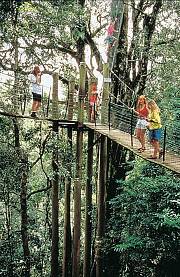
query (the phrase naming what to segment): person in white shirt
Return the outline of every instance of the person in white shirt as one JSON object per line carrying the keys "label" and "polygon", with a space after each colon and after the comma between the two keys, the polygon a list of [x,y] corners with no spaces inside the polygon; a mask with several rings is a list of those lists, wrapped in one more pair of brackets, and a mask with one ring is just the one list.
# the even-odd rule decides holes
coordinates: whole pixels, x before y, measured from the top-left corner
{"label": "person in white shirt", "polygon": [[41,105],[42,91],[41,80],[41,72],[39,66],[35,66],[33,70],[31,75],[30,76],[31,87],[33,98],[32,109],[31,116],[33,117],[37,117],[37,115],[36,114],[39,109]]}

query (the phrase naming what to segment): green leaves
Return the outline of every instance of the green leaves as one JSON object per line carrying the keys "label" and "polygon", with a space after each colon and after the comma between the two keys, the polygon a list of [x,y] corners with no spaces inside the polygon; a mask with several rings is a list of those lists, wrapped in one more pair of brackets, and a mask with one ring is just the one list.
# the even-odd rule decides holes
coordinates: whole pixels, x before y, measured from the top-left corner
{"label": "green leaves", "polygon": [[[172,229],[173,231],[173,228],[178,229],[180,230],[180,215],[175,213],[173,209],[167,208],[163,210],[161,214],[157,214],[157,218],[159,218],[161,223],[159,224],[162,226],[168,229]],[[170,201],[172,202],[178,206],[178,204],[180,209],[180,202],[175,200]]]}
{"label": "green leaves", "polygon": [[120,252],[121,252],[132,249],[132,248],[136,249],[138,248],[142,248],[144,245],[144,240],[143,242],[142,238],[134,236],[128,236],[128,234],[126,234],[126,238],[124,238],[125,242],[124,243],[122,238],[122,243],[120,244],[118,244],[114,247],[115,251]]}
{"label": "green leaves", "polygon": [[[120,183],[121,192],[110,202],[112,211],[109,223],[108,233],[109,243],[114,251],[121,253],[120,257],[120,261],[122,273],[125,266],[137,273],[137,276],[151,276],[150,274],[156,270],[155,264],[160,267],[161,259],[165,257],[173,256],[174,260],[178,259],[178,254],[180,234],[180,202],[179,197],[180,179],[177,177],[170,174],[158,175],[151,175],[147,177],[143,174],[143,169],[139,170],[137,175],[133,174],[125,181]],[[144,173],[147,172],[148,165]],[[148,262],[152,260],[152,264]],[[142,263],[142,256],[143,258],[143,266]]]}

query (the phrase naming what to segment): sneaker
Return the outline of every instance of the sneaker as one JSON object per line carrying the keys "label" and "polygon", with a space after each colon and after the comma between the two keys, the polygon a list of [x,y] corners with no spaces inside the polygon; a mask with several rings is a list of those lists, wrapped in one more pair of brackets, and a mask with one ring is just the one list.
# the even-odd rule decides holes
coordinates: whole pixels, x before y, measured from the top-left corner
{"label": "sneaker", "polygon": [[31,115],[31,117],[37,117],[36,112],[32,112]]}
{"label": "sneaker", "polygon": [[160,150],[159,155],[159,159],[162,158],[163,154],[163,150]]}
{"label": "sneaker", "polygon": [[156,156],[152,156],[152,155],[147,158],[149,159],[157,159],[157,157]]}
{"label": "sneaker", "polygon": [[142,153],[143,152],[147,149],[146,148],[142,148],[142,147],[138,149],[138,152]]}

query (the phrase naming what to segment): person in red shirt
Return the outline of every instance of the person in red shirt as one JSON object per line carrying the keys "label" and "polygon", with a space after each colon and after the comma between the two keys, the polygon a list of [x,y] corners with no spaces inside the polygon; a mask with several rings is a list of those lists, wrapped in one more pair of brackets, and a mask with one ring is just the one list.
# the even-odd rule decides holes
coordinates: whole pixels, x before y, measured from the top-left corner
{"label": "person in red shirt", "polygon": [[148,107],[147,101],[145,96],[143,95],[142,95],[138,97],[137,104],[135,111],[135,112],[138,116],[138,118],[135,129],[136,129],[136,136],[139,141],[141,145],[141,146],[138,150],[141,152],[145,151],[145,135],[146,129],[148,125],[149,124],[147,120],[149,112]]}
{"label": "person in red shirt", "polygon": [[91,86],[91,92],[89,97],[90,113],[90,121],[92,122],[96,121],[95,120],[97,109],[97,104],[98,96],[97,89],[97,85],[96,83],[92,83]]}
{"label": "person in red shirt", "polygon": [[114,44],[116,38],[114,36],[115,31],[116,33],[115,26],[115,22],[111,21],[110,24],[107,29],[107,36],[105,40],[105,43],[107,43],[108,47],[109,50]]}

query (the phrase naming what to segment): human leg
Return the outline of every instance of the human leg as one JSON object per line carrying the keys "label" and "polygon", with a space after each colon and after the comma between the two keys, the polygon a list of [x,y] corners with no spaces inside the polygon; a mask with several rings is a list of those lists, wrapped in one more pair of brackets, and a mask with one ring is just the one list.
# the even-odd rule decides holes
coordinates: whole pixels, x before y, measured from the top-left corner
{"label": "human leg", "polygon": [[156,157],[157,157],[160,151],[159,148],[160,148],[159,141],[158,140],[154,140],[154,149],[153,156]]}
{"label": "human leg", "polygon": [[137,149],[142,152],[143,151],[145,150],[145,135],[146,127],[144,123],[144,120],[140,118],[139,118],[137,122],[135,130],[136,130],[136,136],[139,141],[141,145],[141,148]]}
{"label": "human leg", "polygon": [[148,158],[153,159],[157,159],[157,155],[156,146],[156,142],[154,139],[150,141],[150,145],[151,143],[153,150],[153,154]]}
{"label": "human leg", "polygon": [[32,112],[36,112],[37,110],[37,100],[34,100],[33,98],[32,108]]}
{"label": "human leg", "polygon": [[33,94],[33,99],[32,108],[32,112],[31,116],[34,117],[36,117],[36,113],[39,109],[41,105],[41,95],[34,93]]}
{"label": "human leg", "polygon": [[145,129],[141,129],[140,135],[140,139],[142,147],[142,150],[145,150],[145,134],[146,130]]}
{"label": "human leg", "polygon": [[93,102],[91,103],[90,104],[90,118],[91,122],[94,122],[95,118],[95,103]]}
{"label": "human leg", "polygon": [[155,130],[149,130],[149,136],[150,144],[152,145],[153,149],[153,155],[149,157],[152,159],[157,159],[157,141],[155,137]]}
{"label": "human leg", "polygon": [[139,141],[141,145],[141,148],[139,148],[139,152],[140,150],[141,152],[145,150],[145,130],[140,128],[136,128],[136,136]]}
{"label": "human leg", "polygon": [[161,128],[157,129],[155,129],[154,132],[154,156],[158,156],[158,154],[160,159],[162,155],[162,151],[160,149],[160,144],[161,132]]}
{"label": "human leg", "polygon": [[161,152],[160,149],[160,144],[158,139],[153,138],[150,142],[153,148],[153,156],[152,154],[151,158],[156,159],[157,159],[159,154],[159,157]]}
{"label": "human leg", "polygon": [[41,101],[37,101],[37,108],[36,106],[37,110],[38,111],[41,105]]}

